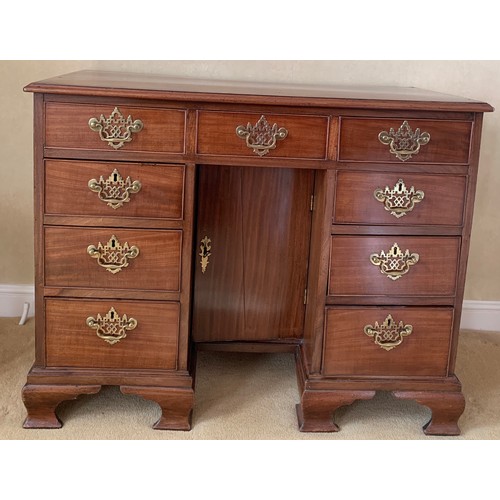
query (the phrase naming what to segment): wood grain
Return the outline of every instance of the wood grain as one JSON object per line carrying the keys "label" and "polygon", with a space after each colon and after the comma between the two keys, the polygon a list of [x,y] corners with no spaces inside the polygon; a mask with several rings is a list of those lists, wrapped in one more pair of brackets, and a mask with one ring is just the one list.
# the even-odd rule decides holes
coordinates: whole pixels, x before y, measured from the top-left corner
{"label": "wood grain", "polygon": [[[288,131],[287,137],[277,141],[275,149],[269,151],[265,158],[281,157],[286,158],[325,159],[327,150],[328,117],[299,115],[271,114],[265,114],[266,118],[270,125],[277,124],[278,128],[285,127]],[[253,127],[263,114],[252,113],[237,113],[204,111],[198,113],[198,134],[197,153],[203,155],[215,155],[246,156],[255,157],[257,162],[260,157],[254,153],[252,149],[247,146],[245,140],[236,135],[236,128],[241,125],[246,127],[249,122]]]}
{"label": "wood grain", "polygon": [[375,161],[404,164],[419,163],[447,163],[464,164],[468,163],[471,136],[472,122],[462,121],[434,121],[422,119],[407,120],[413,131],[419,128],[421,132],[428,132],[431,138],[428,144],[422,145],[418,154],[403,162],[390,153],[389,146],[381,143],[378,138],[380,131],[388,131],[392,128],[397,132],[405,119],[403,114],[401,119],[369,119],[344,117],[341,119],[339,161]]}
{"label": "wood grain", "polygon": [[[454,296],[456,289],[456,281],[460,243],[460,237],[428,237],[420,236],[414,237],[406,236],[333,236],[331,242],[330,273],[328,295],[373,296],[393,296],[396,304],[401,296]],[[395,242],[403,253],[408,249],[411,254],[416,252],[419,256],[418,262],[410,267],[406,274],[395,280],[390,279],[387,275],[381,273],[380,267],[371,263],[369,255],[389,252]]]}
{"label": "wood grain", "polygon": [[[424,175],[402,172],[398,174],[385,172],[376,173],[361,171],[341,171],[337,173],[336,188],[336,200],[333,217],[334,223],[343,224],[360,224],[375,225],[379,224],[403,226],[427,225],[446,226],[462,226],[464,211],[464,202],[467,180],[466,176],[438,175]],[[390,210],[386,210],[384,203],[376,199],[374,195],[375,190],[388,188],[392,191],[401,178],[409,192],[413,186],[415,191],[421,191],[425,194],[422,201],[415,203],[414,208],[399,218],[392,215]]]}
{"label": "wood grain", "polygon": [[[46,343],[48,367],[124,368],[129,369],[154,369],[175,370],[177,362],[177,350],[179,323],[179,305],[175,303],[168,303],[137,301],[112,301],[104,300],[96,301],[80,300],[46,299]],[[106,315],[112,306],[120,316],[126,315],[137,320],[137,327],[127,333],[126,337],[113,345],[98,337],[95,330],[86,325],[86,318]]]}
{"label": "wood grain", "polygon": [[[81,228],[45,227],[45,285],[56,287],[87,287],[113,289],[141,289],[179,292],[180,288],[180,279],[182,236],[182,231],[131,230],[116,228]],[[99,243],[106,245],[112,236],[116,236],[121,245],[128,243],[129,247],[136,246],[139,250],[139,256],[128,260],[128,265],[114,275],[98,264],[98,259],[88,255],[87,249],[90,244],[97,247]]]}
{"label": "wood grain", "polygon": [[[184,180],[184,166],[178,165],[101,162],[51,160],[45,160],[45,214],[56,215],[71,215],[134,218],[149,218],[182,219],[183,215]],[[90,180],[95,179],[99,182],[101,175],[105,181],[116,169],[125,181],[128,176],[132,182],[138,181],[142,184],[139,192],[130,194],[129,201],[117,208],[112,208],[100,199],[98,193],[91,191],[88,186]]]}
{"label": "wood grain", "polygon": [[[453,310],[449,308],[404,308],[399,307],[371,308],[342,308],[327,308],[326,313],[325,338],[323,366],[323,375],[328,376],[364,375],[373,377],[380,376],[446,376],[453,318]],[[401,344],[389,351],[382,348],[374,342],[374,338],[364,334],[365,325],[382,324],[389,313],[398,324],[401,320],[406,325],[413,325],[413,332],[404,338]]]}
{"label": "wood grain", "polygon": [[46,103],[46,125],[45,148],[63,148],[85,150],[112,151],[118,159],[123,153],[132,152],[165,152],[182,154],[185,150],[185,110],[160,109],[143,107],[122,106],[118,108],[126,119],[130,114],[133,120],[140,119],[145,126],[140,132],[132,134],[132,142],[125,143],[120,149],[115,150],[99,137],[99,133],[92,131],[89,127],[88,123],[91,118],[99,119],[102,114],[107,119],[116,107],[111,101],[108,105],[61,103]]}

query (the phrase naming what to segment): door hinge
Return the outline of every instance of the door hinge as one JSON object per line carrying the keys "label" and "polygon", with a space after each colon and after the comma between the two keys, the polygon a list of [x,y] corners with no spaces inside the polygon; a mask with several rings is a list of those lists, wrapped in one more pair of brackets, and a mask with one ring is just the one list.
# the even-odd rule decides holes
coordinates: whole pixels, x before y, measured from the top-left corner
{"label": "door hinge", "polygon": [[310,211],[312,212],[314,208],[314,195],[311,195],[310,204]]}
{"label": "door hinge", "polygon": [[304,305],[307,305],[308,292],[307,287],[304,291],[304,296],[303,301]]}

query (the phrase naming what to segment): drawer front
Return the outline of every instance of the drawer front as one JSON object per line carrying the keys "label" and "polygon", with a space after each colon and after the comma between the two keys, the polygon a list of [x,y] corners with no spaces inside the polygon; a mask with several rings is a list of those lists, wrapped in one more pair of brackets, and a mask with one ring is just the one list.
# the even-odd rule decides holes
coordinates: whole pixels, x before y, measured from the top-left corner
{"label": "drawer front", "polygon": [[[469,151],[471,135],[472,122],[464,121],[453,121],[412,119],[407,121],[403,118],[369,119],[363,118],[342,118],[341,123],[339,157],[340,161],[392,162],[403,163],[442,163],[467,164],[469,160]],[[387,137],[384,143],[379,139],[380,132],[386,132]],[[429,141],[425,141],[425,133],[429,135]],[[405,122],[409,128],[405,127],[401,128]],[[409,158],[404,152],[410,153]],[[418,136],[417,128],[421,132]]]}
{"label": "drawer front", "polygon": [[46,362],[48,367],[120,368],[127,369],[161,369],[176,370],[180,306],[176,303],[136,301],[101,301],[46,299]]}
{"label": "drawer front", "polygon": [[[326,158],[327,144],[328,118],[321,116],[313,116],[265,114],[265,122],[259,119],[264,115],[242,113],[202,111],[198,113],[198,133],[197,150],[198,154],[246,156],[267,158],[276,157],[290,158],[321,159]],[[238,127],[242,127],[239,135],[235,132]],[[249,134],[248,124],[254,130]],[[281,130],[283,138],[277,135]],[[270,129],[276,124],[275,131]]]}
{"label": "drawer front", "polygon": [[323,375],[330,376],[446,376],[453,319],[452,308],[328,308],[326,311],[325,342],[323,365]]}
{"label": "drawer front", "polygon": [[372,296],[382,295],[399,296],[453,296],[455,292],[460,240],[458,237],[426,237],[390,236],[386,237],[350,236],[332,236],[331,241],[331,254],[329,284],[329,295]]}
{"label": "drawer front", "polygon": [[[50,102],[46,104],[46,140],[45,147],[50,148],[65,148],[81,150],[93,150],[133,152],[184,153],[185,147],[185,110],[124,106],[106,105],[79,104]],[[98,124],[92,130],[89,124],[90,119],[95,119]],[[142,125],[138,125],[137,119]],[[97,130],[102,127],[102,131]]]}
{"label": "drawer front", "polygon": [[46,160],[45,165],[45,214],[104,216],[114,216],[177,219],[183,219],[184,178],[184,167],[176,165],[165,165],[130,163],[120,163],[53,160]]}
{"label": "drawer front", "polygon": [[378,173],[355,171],[339,171],[337,178],[337,188],[333,219],[334,223],[362,224],[428,225],[439,225],[460,226],[463,220],[466,180],[465,176]]}
{"label": "drawer front", "polygon": [[136,289],[170,291],[177,292],[180,288],[180,271],[182,232],[174,230],[127,230],[114,228],[98,229],[54,227],[45,227],[45,286],[66,287],[86,287],[116,289]]}

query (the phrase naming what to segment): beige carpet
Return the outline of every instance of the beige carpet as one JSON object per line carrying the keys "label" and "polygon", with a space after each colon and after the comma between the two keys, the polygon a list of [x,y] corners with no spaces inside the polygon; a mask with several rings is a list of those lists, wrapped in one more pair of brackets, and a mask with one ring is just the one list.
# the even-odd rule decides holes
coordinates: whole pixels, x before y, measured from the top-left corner
{"label": "beige carpet", "polygon": [[154,403],[135,396],[123,396],[116,387],[106,387],[97,395],[80,397],[75,401],[62,403],[57,411],[65,426],[58,430],[23,430],[22,425],[25,413],[20,394],[34,355],[33,319],[24,326],[17,326],[17,318],[0,318],[0,439],[186,439],[191,440],[214,439],[288,439],[357,440],[378,439],[500,439],[500,333],[463,331],[461,336],[456,373],[462,381],[467,405],[459,423],[463,434],[455,438],[425,437],[420,428],[429,418],[431,411],[411,401],[398,401],[386,393],[379,393],[372,401],[360,401],[338,410],[335,420],[341,427],[340,433],[299,433],[294,406],[299,400],[296,382],[293,356],[289,354],[243,354],[203,352],[199,353],[192,431],[187,432],[155,431],[150,427],[159,417],[159,407]]}

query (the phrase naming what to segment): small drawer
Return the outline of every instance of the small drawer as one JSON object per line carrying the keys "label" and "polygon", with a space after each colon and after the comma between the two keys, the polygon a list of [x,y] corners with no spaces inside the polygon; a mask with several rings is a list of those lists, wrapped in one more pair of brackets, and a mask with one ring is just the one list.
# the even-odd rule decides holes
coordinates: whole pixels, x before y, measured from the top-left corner
{"label": "small drawer", "polygon": [[52,215],[115,216],[171,219],[176,220],[183,219],[184,180],[184,166],[134,163],[120,163],[53,160],[45,160],[45,213]]}
{"label": "small drawer", "polygon": [[99,229],[88,228],[45,227],[45,285],[57,287],[85,287],[115,289],[136,289],[178,292],[180,288],[180,271],[182,236],[182,231],[174,230],[129,230],[114,228]]}
{"label": "small drawer", "polygon": [[466,188],[466,180],[465,176],[380,173],[342,170],[338,172],[333,222],[343,224],[383,224],[406,225],[438,225],[461,226],[463,221],[464,203]]}
{"label": "small drawer", "polygon": [[[45,148],[64,148],[80,150],[90,150],[124,152],[185,153],[185,126],[186,114],[184,110],[124,106],[88,104],[81,104],[49,102],[46,106],[46,133]],[[93,124],[91,129],[89,122]]]}
{"label": "small drawer", "polygon": [[451,296],[455,294],[460,241],[459,237],[365,236],[332,236],[331,241],[331,255],[328,294],[334,296]]}
{"label": "small drawer", "polygon": [[366,118],[341,118],[339,157],[340,161],[415,163],[468,164],[469,160],[469,152],[471,136],[472,122],[468,121],[455,121],[395,118],[374,119]]}
{"label": "small drawer", "polygon": [[197,150],[198,154],[242,156],[269,158],[276,157],[287,158],[320,159],[326,159],[328,127],[328,117],[322,116],[285,115],[273,114],[256,114],[202,111],[198,113],[198,135]]}
{"label": "small drawer", "polygon": [[70,367],[132,369],[156,369],[175,370],[177,363],[179,320],[179,303],[136,301],[104,301],[47,299],[45,315],[46,325],[46,363],[48,367]]}
{"label": "small drawer", "polygon": [[327,308],[326,313],[323,367],[323,375],[328,376],[438,376],[443,377],[447,375],[448,360],[453,320],[453,310],[448,308],[358,308]]}

